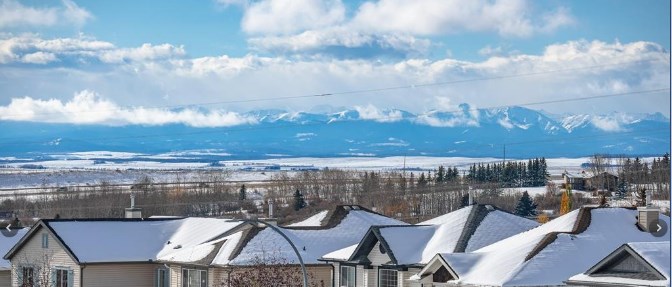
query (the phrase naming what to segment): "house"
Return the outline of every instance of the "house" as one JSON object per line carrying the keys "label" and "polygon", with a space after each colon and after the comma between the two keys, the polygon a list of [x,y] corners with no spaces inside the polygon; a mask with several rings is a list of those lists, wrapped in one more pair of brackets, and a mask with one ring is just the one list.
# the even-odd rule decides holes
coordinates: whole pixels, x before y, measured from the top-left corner
{"label": "house", "polygon": [[598,190],[613,191],[616,189],[618,181],[618,176],[610,172],[602,172],[592,176],[588,178],[586,182],[587,190]]}
{"label": "house", "polygon": [[622,245],[585,272],[572,276],[565,283],[569,285],[584,286],[670,286],[670,241],[664,241],[660,242],[633,242]]}
{"label": "house", "polygon": [[[243,277],[248,276],[250,272],[258,272],[265,266],[298,269],[299,261],[293,250],[284,238],[274,230],[266,226],[249,222],[225,233],[213,240],[167,256],[159,258],[159,262],[170,267],[172,274],[177,274],[170,280],[179,281],[184,279],[178,271],[187,267],[206,271],[210,282],[219,286],[241,285],[241,281],[246,282]],[[339,205],[330,210],[320,212],[300,222],[277,228],[293,241],[307,268],[310,283],[320,286],[331,286],[334,273],[330,264],[317,260],[326,254],[357,243],[372,225],[405,225],[406,223],[381,215],[357,205]],[[300,274],[296,274],[295,281],[301,280]],[[283,275],[275,273],[267,276]],[[191,257],[181,256],[182,253]]]}
{"label": "house", "polygon": [[[651,210],[638,210],[622,208],[589,208],[585,207],[566,214],[538,227],[505,239],[474,251],[465,253],[439,253],[417,274],[410,279],[423,284],[438,286],[456,285],[475,286],[553,286],[564,285],[566,280],[575,275],[584,272],[620,246],[629,242],[661,242],[670,240],[670,234],[667,230],[660,234],[653,234],[637,222],[642,212],[651,212]],[[670,217],[656,213],[656,218],[669,226]]]}
{"label": "house", "polygon": [[322,261],[333,263],[335,286],[409,286],[408,278],[420,271],[432,258],[437,253],[469,252],[511,236],[538,226],[536,222],[500,210],[493,206],[480,204],[468,206],[444,215],[413,225],[387,225],[371,227],[358,244],[324,255]]}
{"label": "house", "polygon": [[[0,230],[0,252],[3,254],[9,251],[29,230],[29,228],[8,229],[4,228]],[[9,260],[0,259],[0,286],[11,286],[11,264]]]}
{"label": "house", "polygon": [[571,188],[573,190],[589,191],[602,190],[612,191],[616,189],[618,181],[618,176],[610,172],[603,172],[596,174],[591,174],[584,171],[577,173],[575,173],[564,171],[562,175],[566,186]]}
{"label": "house", "polygon": [[[170,280],[172,275],[163,264],[157,262],[159,258],[170,257],[188,257],[197,255],[183,254],[182,250],[208,241],[243,223],[226,219],[200,218],[150,218],[148,219],[61,219],[39,220],[3,257],[11,262],[12,278],[12,286],[16,286],[53,284],[60,287],[97,286],[168,286],[179,281]],[[203,286],[207,285],[207,277],[199,277],[196,281]],[[185,267],[178,272],[191,275],[193,271]]]}
{"label": "house", "polygon": [[565,188],[569,187],[573,190],[582,190],[582,191],[586,190],[586,181],[591,177],[584,171],[576,173],[569,172],[565,170],[562,174],[563,180],[564,180]]}

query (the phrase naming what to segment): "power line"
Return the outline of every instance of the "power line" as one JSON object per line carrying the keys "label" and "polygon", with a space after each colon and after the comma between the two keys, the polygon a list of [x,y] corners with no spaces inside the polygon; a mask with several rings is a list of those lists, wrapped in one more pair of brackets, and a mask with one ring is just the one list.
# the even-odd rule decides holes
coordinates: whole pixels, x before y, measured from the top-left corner
{"label": "power line", "polygon": [[[317,98],[330,97],[342,95],[358,94],[375,93],[387,91],[422,88],[442,86],[483,81],[508,79],[535,76],[548,74],[570,72],[584,70],[588,70],[635,63],[642,63],[663,61],[666,59],[649,59],[647,60],[621,61],[621,62],[569,68],[534,72],[512,74],[508,75],[484,77],[428,83],[423,83],[385,87],[344,91],[337,91],[320,93],[303,95],[278,97],[271,97],[251,99],[205,102],[199,103],[171,105],[149,106],[140,108],[151,109],[169,109],[195,107],[229,104],[290,100],[312,98]],[[88,113],[99,113],[103,111],[115,111],[119,109],[102,109],[103,110],[68,112],[77,114]],[[30,115],[47,115],[64,114],[61,112],[47,112],[43,113],[30,113]],[[21,113],[19,114],[5,114],[4,117],[23,116],[27,114]],[[119,106],[120,109],[132,109],[137,107],[125,105],[127,106]]]}
{"label": "power line", "polygon": [[[234,132],[256,130],[261,130],[276,129],[299,126],[303,127],[361,121],[365,120],[369,121],[390,120],[390,117],[376,117],[378,118],[356,119],[340,119],[333,121],[329,121],[313,123],[293,123],[284,125],[262,126],[235,127],[231,128],[224,127],[214,128],[208,128],[214,130],[164,134],[157,134],[116,137],[105,137],[85,140],[79,139],[66,139],[70,141],[80,141],[84,142],[99,141],[104,141],[120,139],[130,139],[153,138],[171,136],[178,136],[219,133],[224,132]],[[640,95],[653,94],[670,90],[670,88],[657,88],[659,89],[644,90],[610,94],[563,99],[544,101],[522,103],[507,105],[503,105],[480,108],[471,108],[465,111],[474,111],[493,109],[499,109],[518,106],[529,106],[567,102],[583,101],[590,100],[624,96],[631,95]],[[0,145],[17,145],[35,143],[43,143],[43,141],[17,141],[15,142],[0,142]],[[431,115],[431,111],[405,119],[407,120],[411,119],[418,120]],[[445,113],[453,113],[462,112],[466,110],[455,109],[451,111],[441,111]],[[11,139],[5,138],[0,140]]]}

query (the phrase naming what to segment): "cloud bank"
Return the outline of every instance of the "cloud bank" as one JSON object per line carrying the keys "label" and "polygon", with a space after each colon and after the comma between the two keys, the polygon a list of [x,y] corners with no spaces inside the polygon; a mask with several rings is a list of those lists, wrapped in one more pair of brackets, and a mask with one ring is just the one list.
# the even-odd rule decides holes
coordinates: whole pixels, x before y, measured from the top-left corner
{"label": "cloud bank", "polygon": [[177,111],[157,108],[129,107],[122,107],[108,100],[102,98],[92,91],[85,90],[75,94],[71,100],[63,101],[55,99],[43,100],[27,97],[14,99],[6,106],[0,106],[0,120],[29,121],[55,123],[90,124],[121,125],[133,124],[138,125],[151,125],[182,124],[195,127],[225,127],[246,124],[255,124],[257,119],[243,116],[237,113],[233,112],[215,110],[201,111],[189,108]]}
{"label": "cloud bank", "polygon": [[[226,55],[190,58],[184,46],[168,44],[146,44],[136,47],[117,47],[111,43],[86,37],[47,39],[31,34],[0,37],[0,63],[2,70],[1,81],[15,84],[5,86],[0,96],[0,104],[7,104],[13,99],[27,96],[43,100],[54,98],[66,102],[76,91],[93,90],[123,105],[138,106],[159,106],[217,102],[225,102],[219,106],[227,110],[240,111],[253,109],[274,108],[305,111],[319,105],[366,107],[372,105],[381,109],[400,109],[420,113],[453,103],[467,103],[481,107],[516,104],[664,88],[668,87],[669,71],[669,53],[658,44],[642,41],[627,43],[578,40],[548,45],[541,54],[493,55],[482,61],[465,61],[448,57],[434,60],[421,57],[383,61],[372,59],[299,58],[280,56],[262,56],[251,54],[239,58]],[[614,111],[661,112],[668,116],[669,94],[625,96],[606,100],[538,106],[553,113],[589,113]],[[318,94],[334,94],[330,96],[288,100],[282,98]],[[409,88],[388,89],[401,86]]]}
{"label": "cloud bank", "polygon": [[252,37],[247,42],[254,51],[300,55],[313,54],[340,57],[344,50],[358,52],[366,57],[374,54],[401,58],[415,55],[426,50],[426,46],[431,42],[428,37],[449,35],[472,32],[495,33],[503,37],[529,37],[536,34],[550,33],[564,27],[574,25],[576,21],[568,8],[559,6],[549,11],[534,10],[530,0],[475,0],[471,1],[447,0],[421,0],[413,1],[395,0],[365,1],[351,11],[339,0],[322,1],[316,0],[279,0],[239,1],[223,0],[219,2],[229,6],[239,6],[243,11],[242,30]]}

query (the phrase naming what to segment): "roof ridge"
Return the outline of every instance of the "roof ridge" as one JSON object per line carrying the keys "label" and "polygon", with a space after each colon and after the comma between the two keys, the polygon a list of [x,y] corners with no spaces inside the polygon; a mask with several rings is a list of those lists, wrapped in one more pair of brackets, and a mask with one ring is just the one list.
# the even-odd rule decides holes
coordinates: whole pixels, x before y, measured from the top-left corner
{"label": "roof ridge", "polygon": [[480,224],[489,213],[490,211],[485,205],[479,204],[475,204],[472,208],[468,216],[459,238],[456,244],[455,248],[453,252],[463,253],[466,249],[469,241],[473,235]]}
{"label": "roof ridge", "polygon": [[551,232],[547,233],[543,238],[528,254],[525,259],[526,262],[531,259],[556,240],[559,234],[569,234],[574,235],[579,234],[585,231],[590,225],[592,217],[592,209],[604,208],[602,207],[581,207],[578,212],[578,214],[573,226],[572,230],[569,232],[559,232],[561,231]]}

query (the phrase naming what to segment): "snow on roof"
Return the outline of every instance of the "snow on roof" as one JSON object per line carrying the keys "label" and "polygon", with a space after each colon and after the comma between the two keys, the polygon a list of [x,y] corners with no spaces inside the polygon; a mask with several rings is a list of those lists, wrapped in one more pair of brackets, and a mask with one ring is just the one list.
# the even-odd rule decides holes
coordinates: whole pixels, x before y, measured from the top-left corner
{"label": "snow on roof", "polygon": [[[641,278],[626,278],[622,276],[590,276],[590,271],[572,276],[569,280],[572,284],[599,283],[606,285],[609,284],[628,284],[632,286],[670,286],[670,241],[665,241],[661,242],[632,242],[627,244],[631,249],[637,253],[648,263],[665,277],[665,280],[648,280]],[[602,260],[608,260],[609,256]],[[616,252],[623,249],[619,248]]]}
{"label": "snow on roof", "polygon": [[[538,226],[536,222],[483,205],[472,205],[420,223],[414,226],[406,227],[393,226],[389,227],[379,227],[380,235],[387,244],[398,265],[426,264],[438,253],[445,253],[462,252],[465,242],[467,249],[471,247],[473,249],[487,245]],[[468,230],[474,230],[473,234]]]}
{"label": "snow on roof", "polygon": [[[450,267],[458,273],[458,279],[452,283],[497,286],[563,285],[563,281],[573,275],[584,271],[624,243],[636,241],[662,241],[669,240],[669,231],[665,236],[658,238],[635,227],[637,211],[618,208],[600,208],[596,209],[587,209],[589,225],[582,233],[570,234],[579,220],[579,210],[576,210],[531,230],[513,236],[477,250],[472,253],[459,254],[455,253],[441,255]],[[541,242],[549,239],[547,235],[558,232],[556,239],[551,242]],[[662,215],[659,218],[669,224],[669,217]]]}
{"label": "snow on roof", "polygon": [[322,221],[324,220],[327,215],[328,211],[329,210],[324,210],[310,217],[299,222],[287,225],[289,227],[297,227],[316,226],[321,226]]}
{"label": "snow on roof", "polygon": [[635,251],[644,259],[669,280],[670,278],[670,254],[670,241],[664,241],[660,242],[631,242],[627,244]]}
{"label": "snow on roof", "polygon": [[[317,260],[326,254],[356,244],[372,225],[400,225],[406,223],[364,210],[357,210],[353,209],[348,212],[341,222],[332,228],[324,229],[296,229],[279,227],[284,234],[295,244],[306,264],[315,264],[322,263]],[[280,235],[270,228],[264,228],[246,244],[235,258],[229,260],[231,253],[219,252],[213,261],[213,264],[220,265],[226,264],[235,265],[247,265],[262,260],[279,262],[284,261],[291,263],[298,263],[298,259],[289,245]]]}
{"label": "snow on roof", "polygon": [[[240,221],[231,221],[227,219],[201,218],[176,219],[133,221],[124,220],[94,221],[59,220],[45,221],[77,258],[81,263],[106,262],[143,262],[147,261],[172,258],[181,259],[187,255],[180,253],[181,249],[197,245],[212,239],[219,235],[240,224]],[[201,249],[198,254],[188,254],[191,259],[203,254],[207,250]]]}
{"label": "snow on roof", "polygon": [[496,242],[503,239],[531,229],[539,226],[539,223],[513,214],[496,210],[488,213],[469,240],[465,252],[473,251]]}
{"label": "snow on roof", "polygon": [[[2,229],[0,237],[0,253],[5,254],[30,230],[30,228],[23,228],[21,229],[13,229],[10,231],[5,230],[7,229]],[[11,268],[11,264],[9,260],[0,259],[0,270],[6,270]]]}
{"label": "snow on roof", "polygon": [[348,260],[351,256],[358,246],[358,244],[353,244],[353,245],[328,253],[321,258],[329,260],[328,259],[344,261]]}

